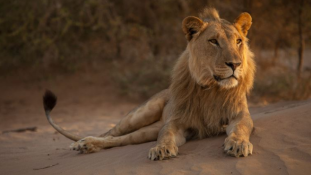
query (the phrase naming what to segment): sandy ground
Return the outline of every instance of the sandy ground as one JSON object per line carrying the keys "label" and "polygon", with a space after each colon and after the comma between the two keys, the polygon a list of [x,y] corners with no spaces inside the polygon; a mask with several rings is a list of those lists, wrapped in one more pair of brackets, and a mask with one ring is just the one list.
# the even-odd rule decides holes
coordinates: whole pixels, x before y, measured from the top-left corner
{"label": "sandy ground", "polygon": [[[56,132],[48,123],[45,117],[42,105],[42,94],[46,88],[52,89],[59,97],[57,105],[52,114],[55,121],[69,131],[85,135],[97,135],[103,133],[116,124],[119,119],[139,103],[129,102],[116,93],[114,89],[106,85],[105,75],[84,75],[65,78],[61,77],[42,81],[34,84],[30,82],[17,80],[3,80],[0,89],[0,131],[5,131],[28,127],[37,127],[37,131],[0,133],[0,174],[6,175],[17,174],[133,174],[170,174],[174,175],[183,174],[253,174],[291,174],[295,175],[304,174],[310,174],[311,170],[311,100],[296,102],[285,102],[263,107],[254,107],[250,109],[255,125],[255,130],[251,137],[251,141],[254,146],[254,151],[252,156],[245,158],[236,158],[225,156],[222,145],[226,135],[218,136],[201,140],[190,141],[179,148],[179,156],[173,159],[161,161],[151,161],[147,159],[147,154],[150,148],[154,146],[156,142],[107,149],[93,154],[79,154],[74,151],[70,151],[68,147],[72,142]],[[98,83],[98,79],[104,80]]]}

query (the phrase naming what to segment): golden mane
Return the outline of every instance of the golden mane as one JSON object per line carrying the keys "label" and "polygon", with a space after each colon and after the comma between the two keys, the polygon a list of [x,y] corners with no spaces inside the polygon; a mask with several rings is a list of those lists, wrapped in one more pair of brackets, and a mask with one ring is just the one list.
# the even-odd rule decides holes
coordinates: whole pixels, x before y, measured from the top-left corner
{"label": "golden mane", "polygon": [[215,20],[219,21],[220,19],[218,12],[215,8],[205,8],[199,15],[200,18],[204,21]]}

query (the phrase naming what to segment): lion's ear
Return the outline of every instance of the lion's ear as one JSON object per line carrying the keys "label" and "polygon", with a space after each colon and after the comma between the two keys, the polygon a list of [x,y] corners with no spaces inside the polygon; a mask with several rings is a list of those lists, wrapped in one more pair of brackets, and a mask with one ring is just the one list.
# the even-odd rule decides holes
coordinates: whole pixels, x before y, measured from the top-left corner
{"label": "lion's ear", "polygon": [[234,24],[237,27],[239,27],[245,36],[247,35],[248,31],[250,28],[252,24],[252,18],[250,14],[246,12],[242,13],[241,13],[235,21]]}
{"label": "lion's ear", "polygon": [[201,19],[198,18],[193,16],[188,16],[190,17],[187,17],[183,20],[182,25],[182,29],[184,33],[185,34],[188,41],[190,41],[193,37],[193,35],[200,31],[200,30],[202,27],[204,23]]}

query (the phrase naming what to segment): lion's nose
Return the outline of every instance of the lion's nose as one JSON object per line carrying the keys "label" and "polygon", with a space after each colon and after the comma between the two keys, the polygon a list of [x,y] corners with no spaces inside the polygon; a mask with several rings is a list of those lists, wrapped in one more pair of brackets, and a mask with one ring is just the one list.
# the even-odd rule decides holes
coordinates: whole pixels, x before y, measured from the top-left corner
{"label": "lion's nose", "polygon": [[236,63],[230,62],[225,62],[226,65],[232,68],[233,71],[239,66],[241,65],[241,62]]}

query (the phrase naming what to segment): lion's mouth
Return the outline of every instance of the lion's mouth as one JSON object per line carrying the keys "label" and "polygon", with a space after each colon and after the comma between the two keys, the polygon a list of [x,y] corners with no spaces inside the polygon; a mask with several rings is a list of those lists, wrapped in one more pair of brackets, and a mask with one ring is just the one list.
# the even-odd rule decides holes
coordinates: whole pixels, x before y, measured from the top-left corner
{"label": "lion's mouth", "polygon": [[224,78],[219,77],[221,76],[214,75],[214,79],[219,82],[220,81],[231,78],[233,78],[237,80],[239,79],[233,75],[235,74],[232,74],[231,76]]}

